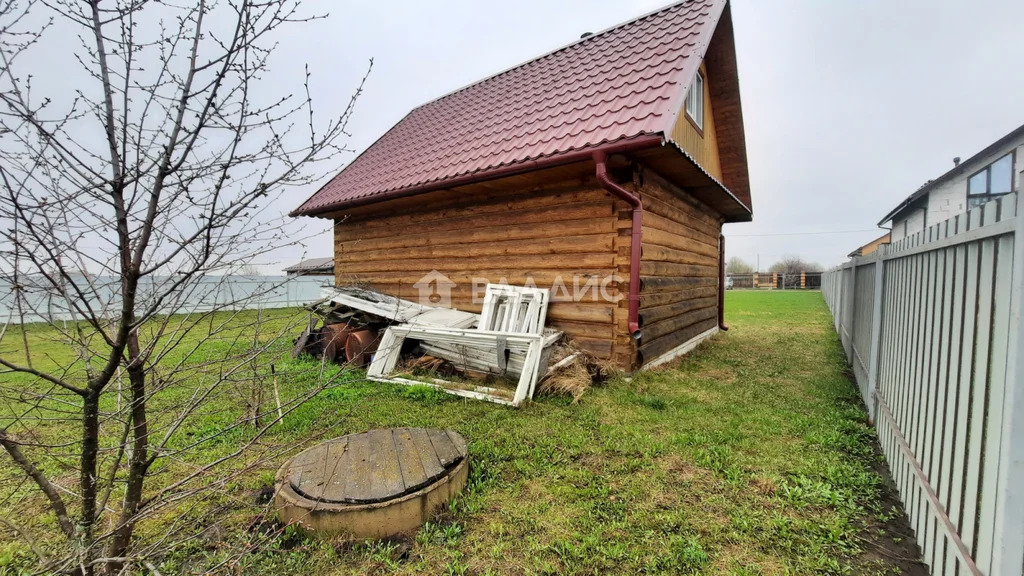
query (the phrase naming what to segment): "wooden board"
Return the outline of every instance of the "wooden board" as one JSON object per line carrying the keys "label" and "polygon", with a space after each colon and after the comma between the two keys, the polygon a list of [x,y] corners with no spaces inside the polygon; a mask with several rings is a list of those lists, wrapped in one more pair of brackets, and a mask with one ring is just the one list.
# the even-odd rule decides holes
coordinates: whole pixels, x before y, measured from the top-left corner
{"label": "wooden board", "polygon": [[382,502],[403,496],[437,480],[464,459],[467,454],[465,439],[453,431],[412,428],[377,429],[324,442],[301,453],[293,459],[288,473],[289,483],[296,492],[310,499],[326,502],[359,504]]}

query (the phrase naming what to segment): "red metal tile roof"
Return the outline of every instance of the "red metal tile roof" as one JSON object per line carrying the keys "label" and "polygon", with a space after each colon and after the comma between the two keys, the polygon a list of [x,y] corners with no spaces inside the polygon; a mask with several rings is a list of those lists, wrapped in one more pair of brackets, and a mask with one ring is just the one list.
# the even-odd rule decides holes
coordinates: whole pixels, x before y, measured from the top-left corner
{"label": "red metal tile roof", "polygon": [[686,0],[597,34],[449,94],[414,109],[294,212],[309,215],[391,196],[406,189],[639,136],[670,132],[689,84],[699,66],[727,0]]}

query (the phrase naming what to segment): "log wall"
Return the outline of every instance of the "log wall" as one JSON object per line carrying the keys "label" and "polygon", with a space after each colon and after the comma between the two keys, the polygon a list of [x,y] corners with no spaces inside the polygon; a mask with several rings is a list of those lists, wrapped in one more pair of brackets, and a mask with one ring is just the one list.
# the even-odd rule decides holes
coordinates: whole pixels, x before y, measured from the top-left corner
{"label": "log wall", "polygon": [[[416,302],[420,297],[420,280],[435,270],[456,284],[450,290],[453,308],[479,313],[485,282],[530,283],[553,290],[547,325],[564,331],[581,347],[630,371],[717,325],[718,239],[722,227],[717,214],[652,172],[644,170],[641,184],[622,182],[641,196],[644,204],[641,303],[644,336],[639,343],[630,338],[628,327],[628,281],[630,269],[631,208],[588,179],[511,191],[494,186],[439,192],[376,204],[339,217],[335,220],[335,272],[338,285],[362,285]],[[573,287],[589,284],[593,286],[582,299],[575,297]],[[596,288],[603,283],[607,287],[603,294]],[[629,179],[620,173],[617,180]]]}
{"label": "log wall", "polygon": [[655,359],[717,325],[718,311],[718,265],[721,224],[717,214],[681,190],[652,173],[645,171],[639,190],[644,204],[643,235],[643,254],[641,262],[641,295],[640,312],[643,337],[638,346],[639,356],[637,363],[641,365]]}
{"label": "log wall", "polygon": [[[456,284],[451,289],[452,307],[479,313],[484,284],[481,280],[522,285],[532,281],[539,287],[554,288],[548,314],[548,325],[568,333],[579,346],[602,358],[620,360],[627,369],[631,350],[615,350],[615,325],[618,303],[606,301],[595,287],[607,277],[618,275],[619,236],[617,215],[624,205],[593,183],[573,183],[528,192],[488,191],[446,191],[375,205],[371,208],[335,219],[335,272],[338,285],[360,284],[416,302],[421,292],[414,284],[435,269]],[[572,291],[573,283],[595,285],[580,302],[556,289],[558,279]],[[615,281],[607,285],[606,294],[620,299],[626,288]],[[474,303],[474,279],[478,299]]]}

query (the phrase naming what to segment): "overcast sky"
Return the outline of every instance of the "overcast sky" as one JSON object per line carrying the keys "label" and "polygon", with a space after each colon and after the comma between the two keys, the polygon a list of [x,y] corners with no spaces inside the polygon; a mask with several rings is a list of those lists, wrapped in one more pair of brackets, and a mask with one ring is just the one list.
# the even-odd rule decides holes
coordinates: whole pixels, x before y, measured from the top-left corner
{"label": "overcast sky", "polygon": [[[874,227],[881,217],[924,182],[950,169],[954,155],[966,158],[1024,122],[1024,3],[1019,0],[844,0],[735,0],[733,10],[755,222],[726,226],[729,253],[766,267],[786,253],[827,265],[839,263],[848,252],[880,234]],[[417,105],[576,40],[584,32],[596,32],[667,4],[659,0],[520,0],[516,2],[448,1],[306,2],[308,10],[333,10],[328,19],[288,28],[274,57],[273,89],[301,91],[304,63],[310,66],[315,106],[326,117],[342,111],[372,56],[376,63],[351,123],[349,147],[360,152]],[[304,248],[289,248],[259,262],[266,273],[273,273],[305,256],[329,256],[333,252],[328,221],[303,218],[294,225],[305,232],[323,230]],[[70,51],[39,53],[37,84],[63,95],[79,81]],[[292,210],[317,189],[312,185],[278,201],[281,214]]]}
{"label": "overcast sky", "polygon": [[[760,262],[763,269],[784,254],[795,254],[828,266],[840,262],[850,250],[880,234],[874,230],[880,217],[927,180],[950,169],[954,155],[966,158],[1024,122],[1024,2],[1013,0],[926,0],[904,1],[878,0],[736,0],[733,8],[750,177],[755,213],[754,223],[727,225],[729,254]],[[575,40],[582,32],[597,31],[664,5],[660,0],[522,0],[510,3],[435,0],[431,2],[361,2],[333,12],[328,20],[304,28],[282,50],[290,62],[310,62],[318,97],[346,96],[369,57],[376,64],[351,126],[353,148],[363,150],[416,105]],[[308,247],[310,255],[330,255],[332,243],[326,234]],[[775,234],[854,230],[867,232],[785,236]]]}

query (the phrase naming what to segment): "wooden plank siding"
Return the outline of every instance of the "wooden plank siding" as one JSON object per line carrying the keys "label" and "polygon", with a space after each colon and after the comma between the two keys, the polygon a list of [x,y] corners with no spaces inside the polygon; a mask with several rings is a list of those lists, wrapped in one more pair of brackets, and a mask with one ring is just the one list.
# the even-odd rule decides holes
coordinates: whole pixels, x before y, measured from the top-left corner
{"label": "wooden plank siding", "polygon": [[700,71],[704,78],[704,116],[703,129],[699,131],[687,116],[685,109],[681,110],[671,132],[671,139],[676,142],[685,150],[710,174],[719,181],[723,179],[712,97],[712,84],[715,80],[708,76],[706,66],[702,63]]}
{"label": "wooden plank siding", "polygon": [[[552,288],[558,280],[572,290],[574,283],[599,285],[604,279],[615,275],[624,281],[608,283],[608,294],[625,302],[629,237],[624,238],[627,251],[625,270],[619,254],[624,241],[619,234],[619,213],[628,208],[592,181],[578,180],[514,190],[491,186],[433,193],[404,200],[381,203],[338,217],[335,221],[335,272],[338,285],[362,284],[395,296],[415,300],[420,296],[414,284],[435,269],[457,284],[451,289],[452,307],[479,313],[483,292],[481,280],[522,285],[532,281],[539,287]],[[621,314],[618,302],[605,300],[594,288],[578,301],[554,289],[548,313],[548,325],[566,332],[580,347],[602,358],[613,359],[625,368],[630,367],[632,348],[616,349],[616,328]]]}
{"label": "wooden plank siding", "polygon": [[721,223],[716,213],[684,192],[651,172],[645,171],[639,191],[644,205],[643,232],[643,255],[641,261],[641,294],[640,313],[643,323],[638,362],[642,364],[653,360],[718,325],[718,266]]}
{"label": "wooden plank siding", "polygon": [[[644,204],[641,312],[644,322],[642,342],[633,341],[628,332],[628,280],[630,272],[631,208],[605,191],[588,175],[545,184],[537,176],[443,191],[353,209],[335,219],[335,272],[337,285],[361,285],[414,301],[421,297],[415,283],[435,269],[456,284],[451,290],[452,307],[471,312],[480,311],[485,281],[554,288],[548,314],[548,325],[564,331],[582,348],[627,370],[639,368],[641,359],[650,360],[717,325],[718,243],[721,226],[718,215],[650,170],[637,171],[638,186],[620,172],[617,179],[640,195]],[[584,285],[596,286],[583,294],[559,293],[558,286]],[[604,295],[595,288],[603,282],[608,287]]]}

